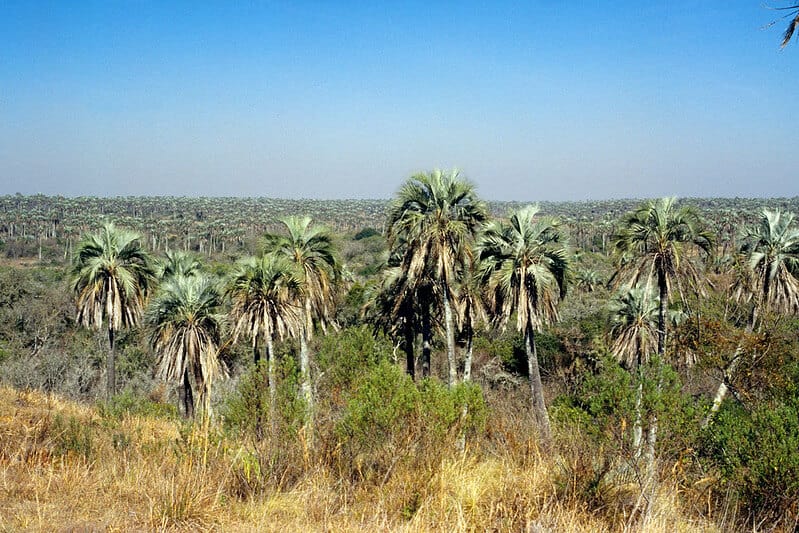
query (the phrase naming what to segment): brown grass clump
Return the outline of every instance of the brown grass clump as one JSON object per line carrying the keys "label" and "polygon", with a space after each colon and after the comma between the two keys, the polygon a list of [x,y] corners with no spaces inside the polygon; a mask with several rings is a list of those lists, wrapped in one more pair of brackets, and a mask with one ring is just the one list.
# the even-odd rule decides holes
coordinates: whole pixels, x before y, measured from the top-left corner
{"label": "brown grass clump", "polygon": [[589,504],[578,492],[563,489],[563,465],[575,460],[567,446],[551,457],[541,457],[529,432],[522,432],[526,414],[495,412],[485,434],[471,437],[465,452],[455,452],[453,434],[437,444],[418,445],[409,459],[397,462],[389,474],[364,478],[342,476],[332,450],[319,450],[316,455],[303,455],[300,442],[283,442],[280,456],[268,441],[252,443],[169,419],[125,415],[115,418],[101,415],[97,410],[41,394],[0,387],[0,527],[4,531],[381,531],[419,532],[428,531],[594,531],[719,531],[712,523],[685,513],[677,486],[662,482],[645,515],[631,518],[609,508],[616,497],[624,509],[624,492],[609,475],[602,505]]}

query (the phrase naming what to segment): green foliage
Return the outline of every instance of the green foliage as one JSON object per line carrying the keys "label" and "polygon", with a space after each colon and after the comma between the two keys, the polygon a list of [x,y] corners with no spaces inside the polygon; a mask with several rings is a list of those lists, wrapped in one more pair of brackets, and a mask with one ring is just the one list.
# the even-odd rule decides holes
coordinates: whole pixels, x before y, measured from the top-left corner
{"label": "green foliage", "polygon": [[[221,414],[225,429],[242,435],[261,437],[272,423],[269,419],[269,399],[267,361],[262,361],[256,366],[252,366],[241,377],[234,393],[227,397],[221,409]],[[299,388],[299,370],[293,357],[285,357],[280,360],[277,370],[276,426],[282,438],[291,439],[295,437],[304,420],[305,407],[303,401],[298,399],[297,392]]]}
{"label": "green foliage", "polygon": [[[435,379],[426,379],[420,383],[419,388],[420,394],[419,413],[424,425],[427,438],[436,441],[442,441],[456,425],[468,433],[478,431],[484,427],[487,413],[486,405],[480,387],[473,382],[461,383],[451,389],[445,384]],[[466,414],[464,419],[464,406]]]}
{"label": "green foliage", "polygon": [[375,236],[379,236],[381,234],[377,230],[371,227],[365,227],[358,232],[354,235],[353,240],[360,240]]}
{"label": "green foliage", "polygon": [[420,395],[412,380],[394,364],[383,362],[362,378],[347,403],[344,414],[337,427],[338,438],[358,450],[365,450],[381,446],[394,435],[408,430],[419,402]]}
{"label": "green foliage", "polygon": [[99,414],[104,418],[111,420],[119,420],[127,416],[136,416],[162,418],[175,420],[179,418],[179,414],[177,408],[173,405],[151,400],[136,393],[129,389],[127,389],[122,392],[112,397],[110,401],[98,402],[97,407]]}
{"label": "green foliage", "polygon": [[392,346],[384,336],[375,337],[369,327],[365,325],[347,328],[338,332],[332,332],[321,339],[316,358],[320,373],[323,377],[323,385],[329,394],[336,395],[350,388],[353,382],[362,374],[369,371],[381,362],[389,359],[392,352]]}
{"label": "green foliage", "polygon": [[693,446],[697,437],[695,428],[699,426],[699,411],[690,397],[682,393],[682,384],[676,372],[669,365],[661,365],[657,358],[642,368],[640,379],[627,371],[608,354],[599,359],[596,372],[586,372],[574,393],[560,396],[553,403],[552,418],[568,432],[573,428],[592,439],[596,447],[612,447],[623,453],[630,453],[630,433],[636,418],[635,406],[638,383],[643,386],[641,412],[644,423],[654,415],[659,421],[658,452],[662,458],[677,458],[684,450]]}
{"label": "green foliage", "polygon": [[786,516],[797,518],[795,502],[799,500],[799,396],[796,392],[799,381],[799,364],[794,363],[784,368],[787,383],[778,395],[749,409],[736,402],[726,402],[711,425],[702,433],[700,455],[718,467],[726,485],[739,494],[748,511],[760,519],[774,520]]}
{"label": "green foliage", "polygon": [[[451,389],[436,379],[423,380],[418,386],[397,366],[383,360],[357,382],[335,430],[345,465],[364,477],[379,473],[388,475],[393,465],[402,460],[424,461],[432,459],[453,446],[459,430],[470,432],[479,431],[485,423],[486,408],[481,389],[474,383],[461,384]],[[429,450],[427,454],[417,453],[419,449]]]}
{"label": "green foliage", "polygon": [[73,454],[87,459],[91,458],[95,448],[93,433],[94,429],[93,424],[88,424],[75,417],[71,416],[65,419],[61,414],[57,414],[53,419],[49,429],[55,453],[61,455]]}

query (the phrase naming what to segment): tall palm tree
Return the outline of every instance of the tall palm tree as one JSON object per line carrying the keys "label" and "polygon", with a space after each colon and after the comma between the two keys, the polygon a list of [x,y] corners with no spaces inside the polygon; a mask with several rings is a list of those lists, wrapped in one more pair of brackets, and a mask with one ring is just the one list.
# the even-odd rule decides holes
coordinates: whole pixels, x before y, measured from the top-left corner
{"label": "tall palm tree", "polygon": [[181,276],[192,276],[202,271],[202,263],[193,255],[183,251],[167,251],[164,258],[158,261],[156,267],[158,278],[162,281],[172,277]]}
{"label": "tall palm tree", "polygon": [[[799,310],[799,229],[793,225],[794,215],[765,209],[762,212],[757,224],[744,233],[741,254],[744,261],[742,271],[733,289],[733,296],[739,301],[747,302],[752,305],[746,328],[746,334],[752,333],[757,327],[764,312],[776,312],[784,314],[796,314]],[[743,347],[740,343],[726,368],[709,413],[702,423],[706,427],[720,407],[728,391],[728,384],[741,360]]]}
{"label": "tall palm tree", "polygon": [[265,238],[267,250],[284,257],[296,266],[300,285],[297,303],[300,307],[302,319],[299,328],[300,352],[301,393],[306,405],[306,435],[308,439],[312,438],[311,432],[313,428],[313,396],[310,369],[310,356],[308,343],[313,334],[314,322],[319,321],[323,329],[333,316],[335,282],[339,279],[340,265],[335,252],[332,234],[324,227],[312,224],[311,217],[288,217],[281,221],[287,233],[283,235],[268,234]]}
{"label": "tall palm tree", "polygon": [[566,279],[569,262],[564,239],[554,219],[537,217],[538,207],[528,206],[511,213],[508,221],[490,223],[481,238],[477,249],[482,263],[482,274],[487,283],[490,308],[503,327],[515,312],[517,330],[523,333],[530,380],[533,409],[545,448],[550,448],[552,439],[541,379],[535,339],[535,333],[545,325],[555,322],[558,318],[558,304],[567,291]]}
{"label": "tall palm tree", "polygon": [[150,340],[152,346],[158,355],[157,374],[163,380],[175,382],[184,388],[184,409],[187,417],[194,417],[194,397],[196,392],[204,419],[211,416],[210,389],[213,381],[225,372],[218,357],[224,317],[218,310],[222,303],[221,296],[213,279],[206,275],[186,276],[177,275],[164,282],[147,311],[146,320],[152,330]]}
{"label": "tall palm tree", "polygon": [[676,198],[664,198],[645,202],[637,209],[623,218],[620,231],[614,236],[614,244],[618,257],[617,271],[614,277],[621,281],[625,275],[629,276],[629,287],[643,285],[649,288],[656,282],[659,301],[657,354],[664,356],[667,333],[667,310],[675,284],[680,285],[683,279],[698,280],[700,276],[690,257],[693,248],[709,254],[713,245],[713,236],[704,228],[697,214],[688,207],[676,208]]}
{"label": "tall palm tree", "polygon": [[403,279],[404,293],[413,295],[422,305],[423,363],[423,374],[428,374],[431,342],[430,313],[429,306],[440,302],[443,308],[448,360],[448,383],[453,386],[457,378],[452,301],[457,297],[455,290],[458,265],[463,263],[468,254],[476,233],[487,218],[487,208],[476,196],[473,185],[461,178],[457,170],[447,173],[436,171],[414,175],[401,187],[390,207],[387,224],[387,238],[390,250],[398,256]]}
{"label": "tall palm tree", "polygon": [[236,269],[229,278],[227,293],[232,301],[231,315],[234,325],[234,343],[242,333],[251,339],[256,366],[259,362],[260,356],[258,345],[259,339],[264,339],[270,401],[270,420],[275,421],[276,397],[276,365],[273,345],[276,335],[281,339],[286,335],[297,335],[302,321],[300,310],[296,303],[301,287],[294,264],[284,257],[273,254],[264,254],[257,258],[248,258],[239,262]]}
{"label": "tall palm tree", "polygon": [[78,245],[73,262],[73,287],[77,300],[77,320],[84,326],[98,329],[107,328],[109,347],[107,362],[107,399],[111,398],[116,392],[115,353],[115,336],[120,329],[132,327],[138,323],[147,297],[155,278],[149,255],[143,250],[138,234],[106,224],[97,233],[85,235]]}
{"label": "tall palm tree", "polygon": [[610,332],[611,342],[610,349],[612,354],[629,369],[633,370],[637,381],[636,389],[635,415],[636,419],[633,428],[633,446],[636,456],[640,453],[642,434],[642,421],[641,408],[643,393],[642,366],[648,362],[650,355],[656,352],[658,333],[657,323],[659,310],[659,303],[656,297],[650,297],[642,287],[633,287],[614,296],[608,304],[611,314],[612,327]]}

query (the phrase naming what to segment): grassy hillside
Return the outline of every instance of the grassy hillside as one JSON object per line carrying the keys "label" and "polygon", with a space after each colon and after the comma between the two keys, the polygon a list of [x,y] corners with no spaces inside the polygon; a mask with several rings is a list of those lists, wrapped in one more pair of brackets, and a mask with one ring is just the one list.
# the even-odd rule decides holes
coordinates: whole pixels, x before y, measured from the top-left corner
{"label": "grassy hillside", "polygon": [[[484,531],[620,531],[637,503],[623,483],[601,487],[612,508],[588,510],[563,475],[577,461],[588,459],[575,456],[540,457],[530,441],[511,439],[490,451],[480,442],[473,443],[463,454],[440,453],[424,467],[400,464],[392,475],[374,479],[345,479],[330,466],[328,458],[306,457],[296,478],[254,492],[255,480],[260,474],[254,456],[268,453],[269,443],[252,443],[189,426],[159,411],[155,402],[148,408],[156,414],[144,415],[83,406],[51,396],[0,387],[0,473],[2,481],[0,529],[8,531],[137,531],[141,530],[300,531],[342,530],[359,531]],[[641,531],[718,531],[724,527],[691,517],[681,506],[684,495],[666,483]],[[502,431],[505,420],[494,424],[493,431]]]}

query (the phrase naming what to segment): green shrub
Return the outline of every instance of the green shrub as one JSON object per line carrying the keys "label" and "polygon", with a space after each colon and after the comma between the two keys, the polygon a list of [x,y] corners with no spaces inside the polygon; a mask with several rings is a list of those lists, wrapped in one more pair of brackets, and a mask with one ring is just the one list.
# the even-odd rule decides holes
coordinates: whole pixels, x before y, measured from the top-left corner
{"label": "green shrub", "polygon": [[343,416],[337,426],[337,435],[356,453],[361,451],[379,448],[398,432],[409,431],[419,403],[419,392],[410,378],[395,365],[384,361],[362,378],[346,405]]}
{"label": "green shrub", "polygon": [[335,428],[343,468],[362,478],[368,479],[376,474],[389,475],[393,466],[399,461],[426,464],[451,451],[460,435],[480,430],[485,422],[486,408],[481,389],[474,383],[461,384],[451,389],[436,379],[423,380],[418,387],[397,365],[382,361],[358,381],[344,408],[343,414]]}
{"label": "green shrub", "polygon": [[322,382],[319,387],[325,390],[325,395],[337,397],[343,391],[348,390],[351,386],[361,375],[370,371],[380,363],[389,359],[392,352],[392,345],[382,336],[375,337],[370,327],[364,326],[350,327],[338,332],[326,335],[321,341],[316,358]]}
{"label": "green shrub", "polygon": [[[257,366],[253,366],[241,376],[235,392],[226,398],[220,411],[225,429],[246,436],[253,436],[260,440],[265,434],[265,430],[272,425],[269,415],[270,399],[268,385],[268,370],[266,361],[261,361]],[[302,400],[297,397],[299,372],[294,358],[284,357],[277,368],[276,420],[274,424],[281,438],[293,439],[302,424],[305,411]]]}
{"label": "green shrub", "polygon": [[179,418],[178,409],[173,405],[154,401],[146,397],[141,396],[128,389],[116,395],[106,402],[101,402],[97,404],[97,409],[101,417],[111,420],[118,420],[127,415],[133,415],[147,417],[165,418],[174,420]]}
{"label": "green shrub", "polygon": [[703,433],[702,457],[708,459],[720,469],[723,481],[739,495],[747,511],[759,521],[764,520],[775,522],[780,519],[799,520],[796,504],[799,499],[799,397],[791,400],[763,404],[749,412],[738,403],[727,402],[711,424]]}

